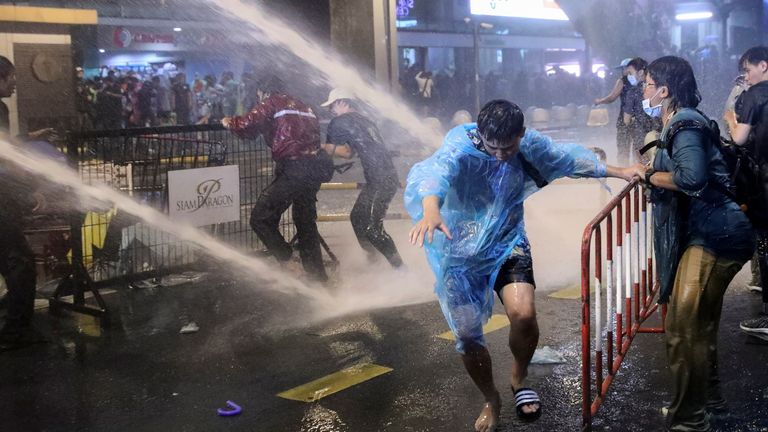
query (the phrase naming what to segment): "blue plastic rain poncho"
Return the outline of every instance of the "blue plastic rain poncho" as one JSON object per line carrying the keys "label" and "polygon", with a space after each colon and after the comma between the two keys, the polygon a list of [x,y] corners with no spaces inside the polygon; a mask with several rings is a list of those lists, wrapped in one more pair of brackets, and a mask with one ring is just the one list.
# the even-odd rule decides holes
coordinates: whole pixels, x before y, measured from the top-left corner
{"label": "blue plastic rain poncho", "polygon": [[[405,205],[415,223],[423,217],[422,198],[431,195],[439,196],[441,203],[441,214],[454,239],[448,240],[443,233],[436,231],[432,244],[425,244],[428,261],[436,277],[435,289],[443,312],[457,341],[456,349],[463,354],[466,343],[478,343],[484,345],[482,326],[491,315],[493,303],[493,287],[498,271],[515,246],[522,241],[527,241],[524,226],[523,200],[539,189],[533,179],[525,171],[519,158],[515,156],[503,162],[481,150],[482,143],[475,123],[469,123],[454,128],[447,134],[441,147],[429,158],[415,165],[409,173],[405,193]],[[605,167],[592,151],[575,144],[553,144],[552,139],[528,128],[520,145],[520,154],[537,169],[547,181],[566,176],[579,177],[605,177]]]}

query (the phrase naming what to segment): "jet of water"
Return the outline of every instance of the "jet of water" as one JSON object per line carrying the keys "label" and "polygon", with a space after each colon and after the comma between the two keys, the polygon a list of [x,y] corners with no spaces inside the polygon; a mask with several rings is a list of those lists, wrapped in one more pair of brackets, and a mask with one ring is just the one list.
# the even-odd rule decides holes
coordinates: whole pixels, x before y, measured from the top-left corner
{"label": "jet of water", "polygon": [[208,0],[224,14],[249,24],[254,30],[250,32],[253,39],[262,42],[266,39],[274,45],[283,46],[299,58],[312,65],[323,74],[326,82],[320,82],[316,84],[345,88],[353,91],[358,98],[377,110],[382,116],[396,122],[422,142],[426,148],[435,148],[442,140],[443,136],[421,120],[417,114],[393,95],[391,91],[373,83],[366,79],[344,59],[330,47],[320,45],[294,30],[294,26],[265,12],[261,7],[245,4],[238,0]]}
{"label": "jet of water", "polygon": [[86,185],[82,183],[76,172],[56,161],[24,150],[20,147],[0,138],[0,157],[35,175],[46,178],[53,182],[69,187],[82,198],[104,203],[108,202],[137,217],[147,223],[181,239],[195,244],[210,255],[229,263],[249,277],[265,282],[262,286],[290,295],[296,294],[307,298],[320,308],[331,306],[333,302],[332,296],[322,289],[313,289],[300,281],[286,274],[274,270],[261,260],[247,256],[217,240],[191,225],[170,220],[167,216],[154,209],[141,204],[127,196],[103,184]]}

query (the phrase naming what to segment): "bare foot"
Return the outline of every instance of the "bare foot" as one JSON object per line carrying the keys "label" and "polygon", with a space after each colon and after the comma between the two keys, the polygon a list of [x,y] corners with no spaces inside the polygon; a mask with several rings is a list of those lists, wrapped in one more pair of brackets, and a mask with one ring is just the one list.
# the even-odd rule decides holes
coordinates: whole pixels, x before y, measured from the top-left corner
{"label": "bare foot", "polygon": [[475,428],[476,432],[494,432],[499,423],[499,418],[501,406],[501,400],[498,392],[492,400],[485,403],[481,412],[475,423]]}

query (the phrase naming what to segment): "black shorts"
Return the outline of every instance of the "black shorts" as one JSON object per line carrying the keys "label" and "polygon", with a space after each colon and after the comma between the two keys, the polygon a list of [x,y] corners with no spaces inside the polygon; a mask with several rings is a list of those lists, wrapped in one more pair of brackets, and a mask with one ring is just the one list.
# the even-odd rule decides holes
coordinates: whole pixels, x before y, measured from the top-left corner
{"label": "black shorts", "polygon": [[503,302],[501,291],[504,286],[513,283],[528,283],[535,287],[531,251],[530,245],[527,238],[523,238],[515,247],[512,251],[509,257],[502,265],[498,273],[494,286],[494,290],[499,298]]}

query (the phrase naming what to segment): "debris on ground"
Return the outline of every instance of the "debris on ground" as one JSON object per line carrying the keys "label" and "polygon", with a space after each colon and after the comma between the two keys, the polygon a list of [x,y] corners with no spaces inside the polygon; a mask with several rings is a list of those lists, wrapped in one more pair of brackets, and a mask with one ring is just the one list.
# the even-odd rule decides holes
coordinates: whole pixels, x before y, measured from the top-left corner
{"label": "debris on ground", "polygon": [[565,358],[562,354],[548,346],[544,346],[544,347],[536,349],[536,350],[530,364],[561,364],[566,362]]}
{"label": "debris on ground", "polygon": [[217,411],[218,415],[221,416],[233,416],[238,415],[242,412],[242,408],[233,402],[231,401],[227,401],[226,403],[228,407],[232,408],[228,410],[220,408]]}
{"label": "debris on ground", "polygon": [[195,322],[191,322],[186,325],[182,327],[179,333],[182,334],[186,334],[195,333],[199,331],[199,327]]}

